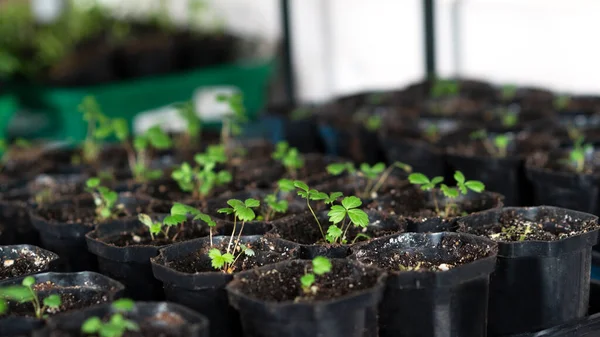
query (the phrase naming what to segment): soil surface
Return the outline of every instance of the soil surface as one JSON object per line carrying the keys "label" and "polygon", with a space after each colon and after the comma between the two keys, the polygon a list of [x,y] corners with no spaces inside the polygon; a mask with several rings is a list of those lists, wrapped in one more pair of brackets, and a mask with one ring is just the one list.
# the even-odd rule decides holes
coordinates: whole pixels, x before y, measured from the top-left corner
{"label": "soil surface", "polygon": [[[181,202],[187,204],[195,204],[201,202],[201,200],[194,200],[192,192],[186,192],[181,190],[175,181],[170,179],[168,180],[162,180],[142,185],[137,191],[141,193],[160,200]],[[227,185],[214,188],[212,193],[204,198],[215,198],[231,189]]]}
{"label": "soil surface", "polygon": [[460,221],[458,231],[487,237],[495,241],[504,242],[539,241],[556,241],[588,232],[593,230],[598,229],[598,225],[591,221],[583,221],[579,219],[575,219],[568,215],[556,216],[544,216],[532,221],[516,213],[507,212],[502,215],[497,223],[491,225],[479,227],[470,226]]}
{"label": "soil surface", "polygon": [[[259,239],[258,241],[244,244],[254,251],[254,256],[242,255],[235,263],[232,271],[237,272],[253,268],[286,260],[294,257],[298,254],[294,249],[278,246],[264,239]],[[184,273],[213,272],[218,271],[211,266],[211,261],[208,255],[208,251],[213,248],[217,248],[223,253],[227,247],[229,240],[225,240],[213,247],[207,246],[187,256],[181,258],[175,261],[167,262],[167,266],[176,270]],[[237,257],[239,253],[239,247],[238,251],[233,255]]]}
{"label": "soil surface", "polygon": [[600,152],[594,152],[587,157],[584,165],[584,169],[580,172],[577,172],[574,165],[570,162],[568,149],[563,151],[555,151],[548,153],[537,153],[527,159],[527,166],[555,172],[562,172],[574,174],[600,174]]}
{"label": "soil surface", "polygon": [[[24,249],[18,252],[19,256],[18,258],[9,258],[0,256],[0,280],[3,280],[21,276],[34,274],[38,272],[46,270],[52,258],[48,256],[40,256],[34,251]],[[14,250],[15,254],[17,251],[15,248]]]}
{"label": "soil surface", "polygon": [[390,240],[371,244],[356,252],[356,259],[362,263],[376,266],[390,272],[415,271],[446,271],[457,266],[466,264],[490,255],[490,247],[486,245],[477,244],[466,242],[457,237],[444,237],[438,245],[424,244],[423,245],[409,248],[403,247],[402,240],[410,240],[410,237],[402,238],[390,238]]}
{"label": "soil surface", "polygon": [[[523,133],[512,134],[512,139],[509,143],[507,149],[507,157],[523,156],[527,156],[537,151],[548,150],[558,145],[556,140],[551,135],[544,133],[535,133],[531,134]],[[485,140],[471,140],[467,138],[450,145],[446,149],[448,153],[468,157],[499,157],[496,147],[495,147],[493,139],[489,138]]]}
{"label": "soil surface", "polygon": [[245,295],[269,302],[286,302],[290,301],[301,302],[313,302],[333,299],[370,289],[376,285],[380,274],[376,269],[356,266],[345,261],[333,261],[331,272],[316,277],[314,287],[307,293],[301,288],[300,279],[310,268],[311,262],[295,260],[288,263],[285,267],[251,274],[241,279],[237,286]]}
{"label": "soil surface", "polygon": [[[50,281],[36,284],[33,287],[38,294],[40,300],[52,294],[59,294],[61,298],[62,302],[61,306],[57,309],[52,309],[48,308],[44,313],[48,315],[53,315],[74,310],[82,309],[109,301],[106,290],[94,289],[83,286],[70,286],[66,287],[57,285]],[[32,303],[17,304],[10,301],[9,316],[22,316],[35,317]]]}
{"label": "soil surface", "polygon": [[134,232],[125,232],[112,236],[99,238],[100,241],[119,247],[138,246],[142,245],[157,246],[162,246],[178,242],[185,241],[197,238],[204,237],[209,235],[209,230],[207,226],[202,226],[201,224],[187,221],[185,223],[169,230],[169,238],[165,238],[162,233],[157,234],[153,240],[150,235],[149,231],[146,227],[140,228]]}

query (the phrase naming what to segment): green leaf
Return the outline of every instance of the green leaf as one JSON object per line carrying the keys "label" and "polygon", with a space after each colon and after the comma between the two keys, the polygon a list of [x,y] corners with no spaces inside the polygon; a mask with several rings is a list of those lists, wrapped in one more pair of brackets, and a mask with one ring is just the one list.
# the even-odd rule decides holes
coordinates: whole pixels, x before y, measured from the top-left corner
{"label": "green leaf", "polygon": [[249,257],[255,256],[255,251],[253,249],[246,247],[243,251],[246,256],[251,256]]}
{"label": "green leaf", "polygon": [[138,214],[138,220],[143,224],[148,227],[151,227],[154,223],[150,216],[146,214],[140,213],[142,214]]}
{"label": "green leaf", "polygon": [[459,196],[459,192],[457,189],[448,187],[447,185],[443,184],[442,186],[441,184],[441,189],[444,195],[449,198],[455,198]]}
{"label": "green leaf", "polygon": [[362,200],[361,202],[360,198],[353,196],[348,196],[350,197],[345,197],[342,201],[342,206],[348,210],[354,208],[356,208],[362,205]]}
{"label": "green leaf", "polygon": [[247,222],[250,221],[254,220],[256,216],[253,210],[250,208],[244,206],[236,209],[236,216],[237,216],[239,220]]}
{"label": "green leaf", "polygon": [[103,219],[107,219],[111,217],[111,210],[107,208],[102,208],[99,213],[101,218]]}
{"label": "green leaf", "polygon": [[27,286],[17,285],[7,286],[0,289],[0,298],[15,301],[22,303],[29,302],[34,300],[34,296],[30,290]]}
{"label": "green leaf", "polygon": [[347,212],[345,208],[343,206],[337,205],[333,205],[327,215],[329,216],[329,221],[335,224],[342,222],[346,216]]}
{"label": "green leaf", "polygon": [[294,190],[295,188],[293,181],[292,181],[288,179],[282,179],[278,181],[278,186],[281,191],[285,192],[289,192]]}
{"label": "green leaf", "polygon": [[408,177],[409,181],[411,184],[422,185],[430,183],[430,181],[428,177],[421,173],[411,173]]}
{"label": "green leaf", "polygon": [[85,333],[86,334],[95,334],[99,332],[103,325],[102,320],[98,317],[89,317],[86,321],[85,320],[81,327],[81,332]]}
{"label": "green leaf", "polygon": [[309,273],[304,275],[299,279],[303,288],[309,288],[314,284],[315,280],[315,275],[311,273]]}
{"label": "green leaf", "polygon": [[126,298],[122,298],[113,302],[111,306],[115,310],[124,312],[128,312],[133,310],[135,305],[135,302],[131,299]]}
{"label": "green leaf", "polygon": [[8,304],[5,300],[0,298],[0,315],[2,315],[8,312]]}
{"label": "green leaf", "polygon": [[173,226],[178,225],[184,223],[187,219],[185,215],[177,214],[175,215],[170,215],[165,217],[163,221],[163,224],[167,226]]}
{"label": "green leaf", "polygon": [[148,142],[146,138],[140,136],[136,136],[133,141],[134,147],[138,152],[143,151],[148,147]]}
{"label": "green leaf", "polygon": [[454,175],[454,180],[455,178],[456,182],[460,184],[465,182],[465,177],[461,171],[456,171]]}
{"label": "green leaf", "polygon": [[287,212],[289,205],[287,200],[281,200],[270,204],[270,205],[273,210],[278,213],[283,213]]}
{"label": "green leaf", "polygon": [[111,207],[117,202],[118,198],[118,193],[114,191],[110,191],[106,193],[103,193],[102,195],[106,202],[107,207]]}
{"label": "green leaf", "polygon": [[86,186],[89,188],[95,188],[99,186],[101,182],[99,178],[91,178],[86,181]]}
{"label": "green leaf", "polygon": [[221,185],[226,184],[232,181],[232,176],[230,172],[223,170],[222,170],[217,173],[217,178],[216,178],[218,185]]}
{"label": "green leaf", "polygon": [[357,226],[364,227],[368,226],[369,222],[369,220],[368,216],[363,210],[357,209],[351,209],[347,211],[347,213],[352,223]]}
{"label": "green leaf", "polygon": [[318,275],[322,275],[331,271],[332,266],[331,262],[328,258],[321,256],[316,256],[312,261],[313,270],[314,274]]}
{"label": "green leaf", "polygon": [[48,307],[51,308],[58,308],[61,306],[62,302],[60,295],[56,294],[52,294],[47,297],[43,299],[43,304]]}
{"label": "green leaf", "polygon": [[222,208],[217,211],[217,212],[223,214],[232,214],[234,213],[234,209],[232,208]]}
{"label": "green leaf", "polygon": [[384,163],[380,162],[376,164],[371,168],[372,173],[373,172],[379,174],[383,172],[386,168],[386,165]]}
{"label": "green leaf", "polygon": [[233,255],[229,253],[223,254],[218,250],[218,249],[214,248],[210,250],[208,255],[211,260],[211,264],[213,268],[217,269],[221,269],[226,263],[232,263],[235,259]]}
{"label": "green leaf", "polygon": [[129,137],[129,131],[127,121],[123,118],[117,118],[112,120],[112,127],[114,131],[116,138],[120,140],[121,142],[126,141]]}
{"label": "green leaf", "polygon": [[442,182],[443,182],[444,178],[440,176],[438,176],[434,177],[431,181],[431,184],[435,185],[434,186]]}
{"label": "green leaf", "polygon": [[154,148],[159,149],[167,149],[172,146],[172,142],[168,135],[158,126],[154,126],[146,131],[145,135],[149,142]]}
{"label": "green leaf", "polygon": [[325,200],[324,202],[327,204],[330,204],[334,203],[338,199],[343,196],[343,193],[341,192],[332,192]]}
{"label": "green leaf", "polygon": [[194,218],[194,220],[200,220],[204,222],[210,227],[214,227],[216,226],[216,222],[212,220],[210,216],[206,214],[202,213],[198,213]]}
{"label": "green leaf", "polygon": [[22,281],[22,285],[28,287],[32,287],[35,283],[35,278],[32,276],[26,276]]}
{"label": "green leaf", "polygon": [[259,207],[260,205],[260,201],[252,198],[250,198],[245,200],[245,206],[251,208]]}
{"label": "green leaf", "polygon": [[171,206],[170,214],[173,215],[185,215],[190,214],[194,215],[199,213],[199,211],[194,208],[184,204],[180,203],[174,203],[172,207]]}
{"label": "green leaf", "polygon": [[342,231],[338,226],[334,225],[330,225],[328,228],[327,232],[326,239],[329,243],[333,243],[337,241],[338,238],[342,236],[343,232]]}
{"label": "green leaf", "polygon": [[238,208],[242,207],[246,207],[245,203],[239,200],[235,199],[231,199],[227,201],[227,204],[231,206],[231,207],[235,209]]}
{"label": "green leaf", "polygon": [[301,181],[296,180],[295,182],[294,180],[294,186],[299,189],[303,191],[308,192],[309,190],[309,188],[307,184]]}
{"label": "green leaf", "polygon": [[485,186],[482,182],[473,180],[465,182],[465,186],[471,190],[477,193],[480,193],[484,191],[485,190]]}
{"label": "green leaf", "polygon": [[313,189],[309,191],[309,199],[315,201],[323,200],[327,200],[328,199],[328,195],[326,193],[320,192],[314,189]]}
{"label": "green leaf", "polygon": [[149,227],[149,231],[153,234],[157,234],[161,232],[162,228],[162,224],[158,223],[154,223]]}

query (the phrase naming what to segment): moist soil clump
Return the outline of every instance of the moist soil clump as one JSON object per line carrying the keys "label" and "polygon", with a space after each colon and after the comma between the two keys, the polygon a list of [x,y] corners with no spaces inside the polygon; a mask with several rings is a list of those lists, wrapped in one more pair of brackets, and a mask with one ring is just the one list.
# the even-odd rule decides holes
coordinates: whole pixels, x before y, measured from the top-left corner
{"label": "moist soil clump", "polygon": [[553,216],[546,216],[532,221],[516,213],[508,212],[503,214],[495,224],[482,227],[472,227],[460,222],[458,231],[487,237],[498,242],[544,241],[555,241],[567,238],[588,232],[599,228],[593,221],[584,221],[579,219],[575,219],[568,215],[559,217]]}
{"label": "moist soil clump", "polygon": [[[249,256],[243,253],[235,262],[233,266],[233,271],[237,272],[253,268],[286,260],[296,255],[295,249],[291,249],[286,247],[280,247],[264,239],[260,239],[252,243],[242,243],[247,247],[254,251],[254,256]],[[208,255],[209,249],[216,248],[223,252],[227,249],[229,238],[214,246],[207,246],[187,256],[181,258],[175,261],[167,262],[167,266],[183,273],[215,272],[219,270],[212,267],[211,260]],[[233,255],[237,257],[240,252],[239,248]]]}
{"label": "moist soil clump", "polygon": [[43,270],[44,270],[52,258],[51,256],[39,256],[36,252],[24,249],[19,252],[19,258],[6,258],[4,257],[0,258],[0,280],[3,280],[15,277],[34,274]]}
{"label": "moist soil clump", "polygon": [[269,302],[313,302],[334,299],[371,288],[377,284],[380,275],[377,270],[354,265],[346,262],[339,262],[333,261],[331,272],[316,277],[314,284],[317,288],[316,292],[304,293],[300,283],[300,278],[309,269],[311,261],[303,261],[295,260],[281,268],[258,272],[244,278],[240,278],[240,289],[245,295]]}

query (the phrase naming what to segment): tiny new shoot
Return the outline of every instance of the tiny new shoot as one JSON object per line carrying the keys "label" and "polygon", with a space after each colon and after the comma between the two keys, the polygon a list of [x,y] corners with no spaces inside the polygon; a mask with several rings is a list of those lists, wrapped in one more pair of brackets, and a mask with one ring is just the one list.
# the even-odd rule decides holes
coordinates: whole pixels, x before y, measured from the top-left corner
{"label": "tiny new shoot", "polygon": [[297,148],[290,147],[288,143],[284,141],[276,143],[276,148],[272,156],[273,159],[280,162],[286,168],[288,176],[292,179],[297,179],[297,170],[304,166],[304,161],[303,157],[300,153]]}
{"label": "tiny new shoot", "polygon": [[198,115],[195,108],[194,101],[190,100],[182,103],[176,104],[175,107],[179,116],[185,121],[186,126],[186,130],[183,134],[178,145],[184,147],[189,147],[193,145],[198,145],[201,138],[202,126],[203,124],[201,119]]}
{"label": "tiny new shoot", "polygon": [[242,95],[238,93],[235,94],[227,95],[220,95],[216,98],[218,102],[226,103],[229,111],[223,118],[223,123],[221,131],[221,143],[224,145],[227,156],[227,158],[231,159],[233,154],[234,148],[232,140],[234,136],[241,134],[242,130],[242,125],[249,121],[244,104]]}
{"label": "tiny new shoot", "polygon": [[[363,228],[367,227],[369,223],[368,215],[362,210],[358,208],[362,205],[362,201],[358,197],[352,196],[343,198],[341,205],[333,205],[327,215],[329,216],[329,221],[333,224],[328,227],[326,238],[327,242],[333,244],[338,243],[343,244],[347,244],[347,232],[352,225]],[[337,224],[341,224],[339,228]]]}
{"label": "tiny new shoot", "polygon": [[[250,256],[254,256],[254,252],[249,246],[241,244],[240,240],[242,235],[245,223],[255,220],[256,215],[253,209],[260,207],[260,201],[255,199],[249,198],[244,201],[233,199],[228,200],[227,204],[231,207],[219,209],[217,212],[234,216],[233,228],[231,236],[224,252],[216,248],[211,248],[208,254],[213,268],[222,270],[225,273],[231,274],[234,270],[236,261],[243,255]],[[236,239],[234,241],[238,222],[241,222],[241,227]]]}
{"label": "tiny new shoot", "polygon": [[102,142],[111,136],[113,128],[110,119],[105,115],[103,113],[98,102],[94,96],[86,96],[78,107],[80,112],[83,114],[83,119],[87,124],[87,131],[85,140],[83,141],[82,150],[83,159],[85,163],[95,163],[97,160],[101,150]]}
{"label": "tiny new shoot", "polygon": [[[206,223],[210,229],[211,243],[212,241],[212,232],[216,224],[209,216],[190,206],[179,203],[175,203],[171,208],[170,213],[161,222],[153,221],[149,215],[142,213],[138,215],[138,220],[148,228],[151,238],[154,241],[157,236],[161,234],[167,240],[174,242],[184,229],[184,225],[188,218],[188,216],[192,216],[194,220],[200,220]],[[171,226],[177,229],[171,239],[170,235]]]}
{"label": "tiny new shoot", "polygon": [[584,143],[584,137],[579,137],[575,143],[573,148],[570,152],[570,161],[574,169],[578,173],[582,173],[585,169],[586,156],[594,150],[593,145]]}
{"label": "tiny new shoot", "polygon": [[134,152],[130,150],[129,153],[129,164],[136,180],[142,182],[159,179],[162,175],[162,171],[158,169],[152,169],[149,167],[150,163],[148,152],[151,148],[162,150],[166,150],[172,147],[172,142],[169,136],[157,125],[150,128],[142,134],[135,137],[133,142]]}
{"label": "tiny new shoot", "polygon": [[114,312],[106,322],[101,318],[96,316],[91,317],[84,321],[81,327],[81,332],[87,335],[97,335],[101,337],[121,337],[128,331],[135,332],[140,330],[139,325],[135,322],[124,317],[124,313],[133,311],[135,304],[133,300],[124,298],[114,301],[111,305]]}
{"label": "tiny new shoot", "polygon": [[328,258],[321,256],[316,256],[312,261],[312,272],[309,272],[307,267],[304,274],[300,279],[300,282],[302,290],[305,295],[316,294],[319,288],[315,284],[316,276],[321,276],[327,273],[331,272],[332,267],[332,263]]}
{"label": "tiny new shoot", "polygon": [[364,189],[361,194],[357,192],[362,198],[369,198],[376,194],[383,185],[395,168],[399,168],[408,173],[412,172],[412,167],[406,164],[400,162],[396,162],[386,168],[385,163],[378,163],[372,166],[366,163],[362,163],[360,166],[360,170],[357,171],[353,164],[349,162],[343,163],[334,163],[327,166],[328,173],[332,175],[339,175],[345,172],[352,174],[357,174],[367,180]]}
{"label": "tiny new shoot", "polygon": [[294,187],[298,190],[297,194],[306,200],[307,206],[318,226],[321,234],[323,238],[323,240],[327,240],[327,237],[320,222],[313,209],[309,201],[323,201],[327,204],[333,204],[336,200],[342,196],[342,192],[333,192],[329,195],[323,192],[320,192],[315,189],[311,189],[306,183],[296,180],[298,181],[294,181]]}
{"label": "tiny new shoot", "polygon": [[270,221],[275,214],[280,213],[284,214],[287,212],[289,205],[288,201],[284,199],[278,199],[278,195],[279,191],[284,192],[290,192],[296,189],[295,188],[293,181],[286,179],[280,179],[277,184],[277,189],[273,193],[266,195],[264,199],[264,203],[266,206],[266,210],[262,216],[264,221]]}
{"label": "tiny new shoot", "polygon": [[501,117],[501,122],[503,127],[510,128],[515,126],[518,122],[518,113],[515,112],[507,109],[505,109]]}
{"label": "tiny new shoot", "polygon": [[33,307],[36,318],[40,319],[44,317],[47,310],[50,309],[57,309],[63,304],[60,295],[56,294],[52,294],[42,299],[41,302],[37,293],[34,289],[35,282],[35,278],[31,276],[26,276],[20,285],[14,285],[0,288],[0,315],[6,313],[8,309],[8,305],[6,301],[14,301],[20,303],[31,303]]}
{"label": "tiny new shoot", "polygon": [[506,103],[511,101],[516,97],[517,89],[517,85],[508,84],[503,86],[501,91],[502,101]]}
{"label": "tiny new shoot", "polygon": [[119,210],[122,209],[122,205],[117,204],[118,198],[118,193],[104,186],[101,186],[100,178],[95,177],[87,180],[86,183],[86,191],[92,194],[96,209],[96,218],[101,221],[110,219],[116,217]]}
{"label": "tiny new shoot", "polygon": [[429,124],[425,129],[423,133],[423,135],[428,142],[433,143],[437,143],[438,140],[439,142],[440,136],[440,132],[439,128],[437,124]]}
{"label": "tiny new shoot", "polygon": [[364,121],[364,126],[366,130],[370,132],[374,132],[378,131],[381,127],[383,123],[383,120],[381,116],[377,115],[369,115]]}
{"label": "tiny new shoot", "polygon": [[194,158],[197,165],[193,168],[189,163],[183,162],[181,166],[173,171],[171,176],[178,184],[181,190],[185,192],[191,192],[194,199],[205,200],[212,192],[215,187],[222,186],[232,181],[232,175],[226,170],[216,171],[217,164],[225,163],[227,160],[223,146],[210,146],[205,153],[197,154]]}
{"label": "tiny new shoot", "polygon": [[485,130],[481,129],[473,132],[470,134],[470,138],[474,140],[480,140],[488,153],[492,156],[501,158],[505,158],[508,154],[508,147],[511,142],[510,138],[508,134],[501,134],[491,137],[488,134]]}

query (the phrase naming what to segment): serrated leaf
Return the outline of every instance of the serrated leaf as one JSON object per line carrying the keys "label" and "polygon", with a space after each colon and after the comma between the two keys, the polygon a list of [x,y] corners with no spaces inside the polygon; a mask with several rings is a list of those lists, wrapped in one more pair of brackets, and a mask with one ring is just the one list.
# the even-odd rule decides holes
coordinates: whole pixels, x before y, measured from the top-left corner
{"label": "serrated leaf", "polygon": [[14,285],[12,286],[8,286],[0,288],[0,298],[8,300],[15,301],[20,303],[24,303],[29,302],[34,300],[34,296],[31,292],[27,286],[21,285]]}
{"label": "serrated leaf", "polygon": [[411,173],[408,177],[410,183],[413,184],[421,185],[425,184],[430,183],[430,179],[423,174],[419,173]]}
{"label": "serrated leaf", "polygon": [[369,222],[369,219],[367,214],[363,211],[359,209],[351,209],[347,211],[348,216],[353,224],[357,226],[364,227],[368,226]]}
{"label": "serrated leaf", "polygon": [[43,304],[48,307],[51,308],[57,308],[61,306],[62,302],[60,295],[56,294],[52,294],[47,297],[43,299]]}
{"label": "serrated leaf", "polygon": [[312,261],[312,265],[314,274],[318,275],[322,275],[331,271],[332,266],[331,262],[328,258],[321,256],[316,256]]}
{"label": "serrated leaf", "polygon": [[175,215],[170,215],[165,217],[163,221],[163,224],[167,226],[173,226],[178,225],[184,223],[187,219],[185,215],[177,214]]}
{"label": "serrated leaf", "polygon": [[241,201],[236,199],[231,199],[227,201],[227,204],[231,206],[234,209],[241,207],[246,207],[244,202]]}
{"label": "serrated leaf", "polygon": [[212,219],[209,215],[201,213],[194,217],[194,220],[200,220],[204,222],[210,227],[214,227],[216,226],[216,222],[212,220]]}
{"label": "serrated leaf", "polygon": [[250,208],[243,206],[245,207],[240,207],[235,210],[236,211],[236,215],[240,221],[250,221],[254,220],[256,216],[253,210]]}
{"label": "serrated leaf", "polygon": [[121,298],[121,299],[116,300],[111,304],[112,308],[118,311],[131,311],[134,309],[135,303],[132,299],[125,298]]}
{"label": "serrated leaf", "polygon": [[227,214],[232,214],[234,213],[234,209],[232,208],[222,208],[217,211],[218,213]]}
{"label": "serrated leaf", "polygon": [[329,216],[329,221],[335,224],[342,222],[346,216],[347,212],[345,208],[343,206],[337,205],[333,205],[327,215]]}
{"label": "serrated leaf", "polygon": [[245,200],[245,206],[249,208],[254,208],[260,206],[260,201],[256,199],[250,198]]}
{"label": "serrated leaf", "polygon": [[308,185],[301,181],[296,180],[295,182],[294,180],[294,186],[297,188],[301,189],[303,191],[308,192],[309,190],[309,189]]}
{"label": "serrated leaf", "polygon": [[249,257],[255,256],[255,252],[254,250],[250,248],[246,248],[245,250],[244,248],[244,254],[247,256],[251,256]]}
{"label": "serrated leaf", "polygon": [[482,192],[485,190],[485,186],[482,182],[478,181],[467,181],[466,183],[465,181],[465,186],[471,190],[477,193],[481,193]]}
{"label": "serrated leaf", "polygon": [[329,243],[333,243],[336,242],[339,237],[341,237],[343,233],[341,229],[335,225],[330,225],[328,228],[327,232],[326,239]]}
{"label": "serrated leaf", "polygon": [[464,174],[460,171],[456,171],[454,175],[454,179],[455,179],[457,183],[461,184],[465,182],[465,178]]}
{"label": "serrated leaf", "polygon": [[294,190],[295,188],[294,184],[291,180],[287,179],[282,179],[278,181],[278,186],[281,191],[285,192],[289,192]]}
{"label": "serrated leaf", "polygon": [[348,196],[350,197],[345,197],[342,201],[342,206],[348,210],[349,209],[356,208],[362,205],[362,200],[361,202],[360,198],[353,196]]}
{"label": "serrated leaf", "polygon": [[303,288],[309,288],[314,284],[315,280],[315,275],[311,273],[309,273],[304,275],[299,279]]}

